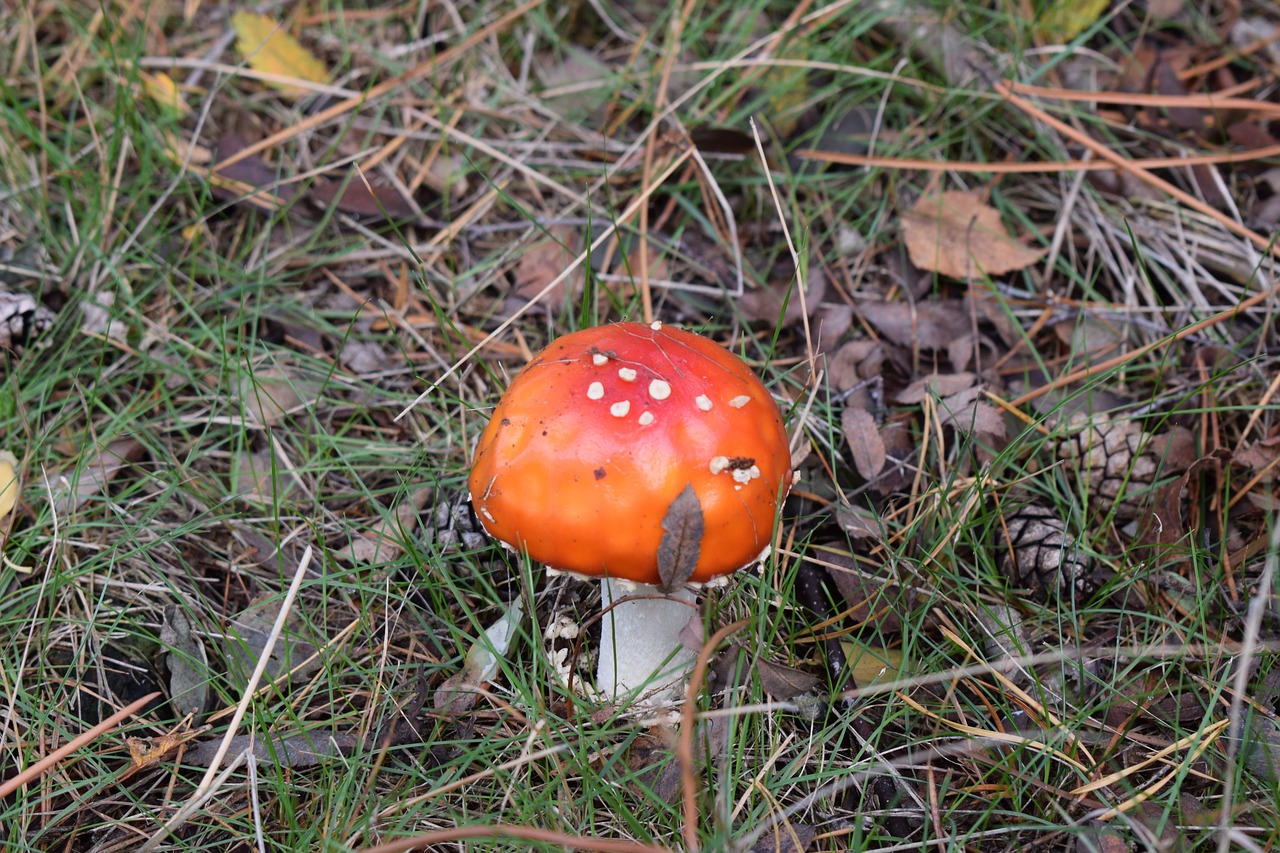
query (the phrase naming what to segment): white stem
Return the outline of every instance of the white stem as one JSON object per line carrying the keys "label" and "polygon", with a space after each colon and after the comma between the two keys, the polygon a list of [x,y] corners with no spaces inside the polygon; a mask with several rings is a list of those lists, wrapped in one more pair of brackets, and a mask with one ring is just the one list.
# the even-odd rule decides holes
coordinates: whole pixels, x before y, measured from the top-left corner
{"label": "white stem", "polygon": [[657,587],[604,578],[601,582],[603,615],[596,685],[601,694],[615,699],[638,690],[650,701],[662,701],[675,698],[696,654],[682,645],[680,635],[685,626],[698,616],[694,591],[684,588],[665,596]]}

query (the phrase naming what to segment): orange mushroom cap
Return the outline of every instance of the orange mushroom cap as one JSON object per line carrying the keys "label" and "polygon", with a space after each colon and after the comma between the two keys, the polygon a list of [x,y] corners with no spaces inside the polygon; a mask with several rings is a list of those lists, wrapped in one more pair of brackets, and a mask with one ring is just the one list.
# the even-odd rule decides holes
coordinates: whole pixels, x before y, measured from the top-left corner
{"label": "orange mushroom cap", "polygon": [[699,335],[657,324],[619,323],[571,333],[552,342],[512,381],[478,442],[468,485],[480,522],[490,534],[554,568],[592,576],[606,576],[650,584],[660,584],[658,551],[664,535],[663,523],[674,501],[691,488],[701,510],[702,530],[691,581],[703,582],[751,564],[771,541],[778,504],[791,487],[790,444],[776,403],[747,365],[723,347]]}

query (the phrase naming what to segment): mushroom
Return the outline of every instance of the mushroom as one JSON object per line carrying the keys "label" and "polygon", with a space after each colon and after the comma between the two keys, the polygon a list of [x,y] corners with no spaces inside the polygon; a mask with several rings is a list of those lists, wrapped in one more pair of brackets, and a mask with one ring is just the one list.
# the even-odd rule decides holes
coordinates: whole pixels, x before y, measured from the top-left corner
{"label": "mushroom", "polygon": [[707,338],[667,326],[625,322],[574,332],[552,342],[512,381],[477,444],[468,486],[481,525],[494,537],[556,570],[602,579],[603,619],[596,687],[606,697],[672,686],[682,678],[690,655],[680,647],[679,632],[697,612],[689,584],[704,584],[760,561],[772,540],[778,507],[793,484],[788,439],[778,407],[763,384],[739,358]]}

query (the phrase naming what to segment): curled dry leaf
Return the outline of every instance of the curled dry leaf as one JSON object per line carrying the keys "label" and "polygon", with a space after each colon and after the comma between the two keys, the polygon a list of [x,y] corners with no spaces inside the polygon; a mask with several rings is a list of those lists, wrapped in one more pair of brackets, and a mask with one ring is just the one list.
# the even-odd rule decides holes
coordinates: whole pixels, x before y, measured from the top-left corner
{"label": "curled dry leaf", "polygon": [[842,429],[849,445],[854,465],[860,475],[866,480],[874,479],[883,469],[887,460],[886,449],[873,416],[864,409],[856,407],[846,407],[842,414]]}
{"label": "curled dry leaf", "polygon": [[914,207],[903,216],[904,239],[912,262],[919,268],[954,278],[965,279],[1000,275],[1028,267],[1044,256],[1042,251],[1030,248],[1009,235],[1001,221],[999,212],[982,201],[977,192],[948,191],[921,197]]}
{"label": "curled dry leaf", "polygon": [[661,524],[664,534],[660,543],[657,556],[659,576],[662,582],[658,587],[664,592],[671,592],[685,585],[696,569],[704,530],[704,519],[701,504],[691,484],[687,485],[670,505]]}
{"label": "curled dry leaf", "polygon": [[827,358],[827,370],[830,383],[837,391],[844,392],[863,381],[879,376],[885,357],[883,345],[877,341],[864,339],[848,341]]}

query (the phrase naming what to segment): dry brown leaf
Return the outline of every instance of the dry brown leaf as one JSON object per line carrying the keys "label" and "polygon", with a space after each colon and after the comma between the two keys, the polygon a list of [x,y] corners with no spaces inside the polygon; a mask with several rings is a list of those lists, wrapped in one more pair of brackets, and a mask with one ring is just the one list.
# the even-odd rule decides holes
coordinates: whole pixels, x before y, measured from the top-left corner
{"label": "dry brown leaf", "polygon": [[883,469],[887,460],[886,449],[873,416],[863,408],[846,406],[842,415],[842,428],[850,449],[855,467],[865,480],[870,480],[876,477]]}
{"label": "dry brown leaf", "polygon": [[974,374],[967,372],[952,374],[941,374],[933,373],[915,380],[899,393],[896,398],[899,403],[908,404],[918,403],[930,396],[949,397],[973,386],[976,379]]}
{"label": "dry brown leaf", "polygon": [[861,302],[858,308],[863,317],[886,338],[900,346],[918,346],[928,349],[946,349],[955,338],[970,332],[970,321],[963,301],[955,299],[915,303],[899,302]]}
{"label": "dry brown leaf", "polygon": [[[577,252],[576,247],[579,243],[574,232],[564,229],[552,229],[550,237],[533,245],[521,255],[514,272],[514,294],[524,300],[530,300],[536,297],[569,266]],[[548,293],[543,298],[548,305],[562,304],[566,285],[570,286],[576,295],[583,281],[582,274],[575,273]]]}
{"label": "dry brown leaf", "polygon": [[1077,322],[1057,324],[1053,330],[1062,343],[1069,345],[1075,359],[1082,363],[1088,363],[1090,356],[1098,357],[1112,354],[1125,343],[1127,336],[1125,328],[1126,321],[1101,318],[1086,314],[1080,317]]}
{"label": "dry brown leaf", "polygon": [[939,405],[939,420],[944,425],[950,425],[964,433],[990,436],[1000,438],[1005,437],[1006,429],[1002,414],[996,407],[978,399],[982,391],[981,386],[975,386],[943,399]]}
{"label": "dry brown leaf", "polygon": [[985,275],[994,276],[1022,269],[1034,263],[1043,256],[1043,252],[1029,247],[1011,237],[1001,222],[999,212],[983,202],[977,192],[947,191],[939,194],[923,196],[903,217],[904,239],[912,262],[921,269],[960,279],[969,279]]}
{"label": "dry brown leaf", "polygon": [[792,274],[789,278],[772,280],[762,288],[747,291],[738,302],[744,316],[751,320],[788,327],[802,321],[806,306],[811,316],[817,310],[827,290],[826,276],[817,265],[810,265],[808,276],[804,283],[805,288],[803,301],[799,289],[799,282],[794,275],[794,269],[788,265],[788,269]]}
{"label": "dry brown leaf", "polygon": [[330,180],[318,183],[309,190],[309,198],[323,210],[331,207],[348,214],[378,220],[388,219],[401,220],[417,217],[417,210],[395,187],[371,181],[367,184],[364,176],[357,174],[345,182],[341,180]]}
{"label": "dry brown leaf", "polygon": [[882,344],[877,341],[865,339],[848,341],[828,357],[827,364],[828,377],[831,384],[837,391],[846,391],[861,381],[874,376],[878,376],[885,356]]}
{"label": "dry brown leaf", "polygon": [[[324,64],[286,32],[281,24],[268,16],[241,11],[232,16],[232,27],[237,36],[237,49],[251,68],[262,73],[317,83],[327,83],[328,71]],[[267,84],[295,97],[305,94],[308,89],[281,81],[267,80]]]}
{"label": "dry brown leaf", "polygon": [[1280,454],[1280,436],[1259,440],[1248,445],[1234,455],[1233,461],[1254,472],[1260,471],[1272,465]]}
{"label": "dry brown leaf", "polygon": [[870,574],[861,569],[854,558],[846,553],[830,552],[824,555],[829,576],[846,603],[845,616],[850,623],[857,625],[868,624],[883,635],[895,634],[901,630],[902,625],[899,613],[911,610],[915,604],[915,593],[904,589],[889,579]]}
{"label": "dry brown leaf", "polygon": [[187,729],[185,730],[172,730],[154,738],[126,737],[126,746],[130,755],[132,772],[145,769],[169,757],[181,745],[197,737],[202,733],[202,729]]}

